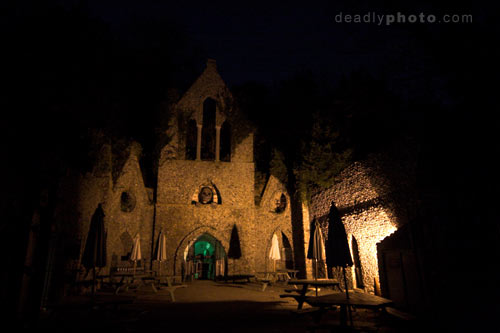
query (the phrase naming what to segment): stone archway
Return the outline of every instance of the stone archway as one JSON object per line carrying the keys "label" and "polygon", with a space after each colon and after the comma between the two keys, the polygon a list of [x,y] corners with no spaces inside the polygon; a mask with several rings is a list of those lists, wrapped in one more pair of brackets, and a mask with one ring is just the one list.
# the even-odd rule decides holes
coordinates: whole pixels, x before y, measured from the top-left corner
{"label": "stone archway", "polygon": [[269,253],[271,248],[272,238],[275,233],[278,238],[278,244],[279,242],[281,260],[276,263],[276,268],[283,269],[294,269],[295,266],[293,254],[293,246],[290,241],[290,239],[293,239],[291,234],[280,228],[276,228],[270,234],[267,238],[266,243],[265,260],[266,266],[266,270],[270,269],[273,265],[269,258]]}
{"label": "stone archway", "polygon": [[189,268],[187,266],[187,259],[186,255],[189,255],[189,252],[195,244],[197,240],[205,238],[211,238],[213,243],[217,242],[224,254],[226,256],[229,246],[229,239],[223,235],[220,231],[213,227],[209,226],[201,226],[194,229],[185,235],[179,243],[176,249],[174,256],[174,275],[183,275],[183,279],[185,277],[185,273],[189,271]]}
{"label": "stone archway", "polygon": [[226,275],[227,269],[227,255],[220,241],[208,233],[204,233],[189,244],[184,251],[184,266],[183,275],[189,279],[194,280],[212,280],[221,279]]}

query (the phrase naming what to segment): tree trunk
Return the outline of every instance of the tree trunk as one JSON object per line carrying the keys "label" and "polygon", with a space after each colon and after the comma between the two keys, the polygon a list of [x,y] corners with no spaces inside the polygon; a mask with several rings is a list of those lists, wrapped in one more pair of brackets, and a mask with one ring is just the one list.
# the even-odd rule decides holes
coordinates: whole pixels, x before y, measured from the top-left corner
{"label": "tree trunk", "polygon": [[292,223],[293,246],[295,267],[299,272],[297,276],[300,278],[306,278],[306,260],[304,242],[304,225],[301,198],[296,186],[296,180],[292,167],[287,167],[287,172],[288,180],[287,189],[290,196],[291,224]]}

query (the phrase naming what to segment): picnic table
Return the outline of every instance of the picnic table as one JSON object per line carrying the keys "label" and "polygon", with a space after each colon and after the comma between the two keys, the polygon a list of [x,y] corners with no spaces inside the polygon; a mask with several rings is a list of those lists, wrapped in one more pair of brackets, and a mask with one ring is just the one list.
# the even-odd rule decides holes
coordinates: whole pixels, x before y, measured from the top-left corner
{"label": "picnic table", "polygon": [[287,280],[296,279],[296,275],[299,271],[300,270],[288,269],[278,269],[277,272],[282,273],[284,274],[282,274],[286,279]]}
{"label": "picnic table", "polygon": [[137,284],[138,287],[144,286],[148,284],[152,287],[153,291],[157,291],[155,286],[153,277],[149,274],[145,272],[138,273],[134,273],[126,271],[127,272],[115,272],[110,276],[110,280],[114,280],[114,278],[119,278],[119,281],[110,282],[116,286],[115,290],[115,294],[118,294],[121,289],[123,289],[126,291],[132,286]]}
{"label": "picnic table", "polygon": [[284,281],[287,281],[289,277],[288,272],[282,270],[279,270],[275,271],[266,271],[258,272],[256,273],[260,275],[263,277],[258,277],[257,280],[258,281],[262,283],[262,291],[266,291],[265,290],[269,284],[276,283],[274,282],[278,281],[282,276]]}
{"label": "picnic table", "polygon": [[385,311],[386,307],[391,306],[394,304],[392,300],[366,293],[357,293],[359,292],[349,293],[349,299],[344,292],[338,292],[320,296],[306,296],[304,301],[313,307],[320,308],[315,318],[316,326],[318,325],[322,315],[330,309],[334,307],[340,306],[340,325],[334,325],[342,329],[349,328],[347,321],[347,311],[349,306],[357,308],[363,308],[377,310],[381,309]]}
{"label": "picnic table", "polygon": [[[155,275],[154,278],[158,285],[157,288],[160,289],[166,289],[169,293],[173,302],[175,302],[175,297],[174,292],[179,288],[185,288],[188,286],[184,284],[174,284],[176,278],[182,279],[182,276],[178,275]],[[167,286],[162,286],[162,280],[166,281]]]}
{"label": "picnic table", "polygon": [[228,275],[224,277],[224,280],[227,284],[228,281],[232,281],[234,283],[238,280],[242,280],[244,281],[251,282],[250,279],[255,277],[254,275],[248,274],[239,274],[235,275]]}
{"label": "picnic table", "polygon": [[319,287],[337,287],[340,291],[340,284],[338,280],[334,279],[288,279],[288,284],[296,286],[301,285],[303,289],[298,289],[284,290],[289,293],[285,294],[281,294],[279,298],[284,298],[289,297],[293,298],[298,302],[298,306],[297,310],[301,310],[306,297],[307,292],[308,292],[310,287],[318,288]]}

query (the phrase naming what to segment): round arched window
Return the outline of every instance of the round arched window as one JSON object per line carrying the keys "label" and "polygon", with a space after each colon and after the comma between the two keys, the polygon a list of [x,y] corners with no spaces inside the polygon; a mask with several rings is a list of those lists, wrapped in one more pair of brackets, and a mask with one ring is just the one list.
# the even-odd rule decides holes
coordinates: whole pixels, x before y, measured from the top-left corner
{"label": "round arched window", "polygon": [[271,210],[275,213],[281,213],[285,211],[287,206],[287,198],[285,194],[281,192],[277,192],[273,195],[273,199],[271,201]]}
{"label": "round arched window", "polygon": [[121,195],[120,200],[121,206],[121,210],[124,212],[132,212],[134,209],[136,204],[136,200],[134,195],[131,192],[127,191],[123,191]]}

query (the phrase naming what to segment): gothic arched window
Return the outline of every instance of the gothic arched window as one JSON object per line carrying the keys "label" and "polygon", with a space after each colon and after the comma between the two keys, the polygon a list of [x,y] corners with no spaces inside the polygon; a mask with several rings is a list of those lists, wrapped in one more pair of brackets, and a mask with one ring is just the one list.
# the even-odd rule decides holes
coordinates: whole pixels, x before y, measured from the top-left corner
{"label": "gothic arched window", "polygon": [[201,160],[215,160],[215,141],[216,131],[215,127],[216,121],[216,101],[208,97],[203,104],[203,124],[202,131],[201,154]]}

